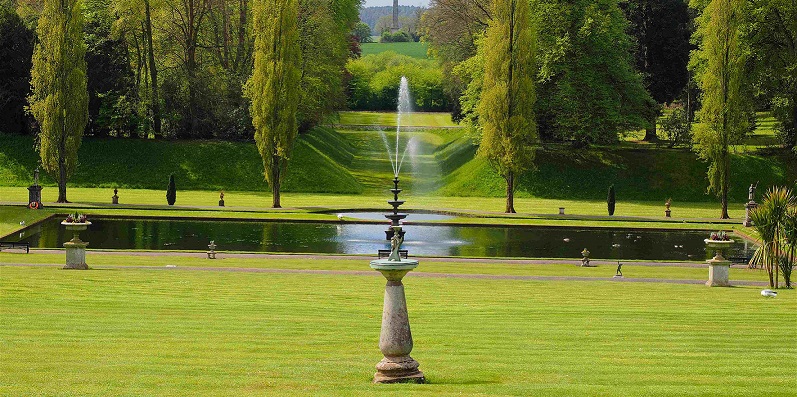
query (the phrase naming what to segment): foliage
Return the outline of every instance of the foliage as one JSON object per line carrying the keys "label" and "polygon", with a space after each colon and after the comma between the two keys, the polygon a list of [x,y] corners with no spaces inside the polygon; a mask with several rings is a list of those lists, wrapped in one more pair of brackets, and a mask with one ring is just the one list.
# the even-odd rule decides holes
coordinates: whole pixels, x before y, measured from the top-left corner
{"label": "foliage", "polygon": [[788,147],[795,147],[797,143],[797,83],[797,27],[797,4],[787,0],[757,0],[750,2],[746,14],[745,41],[750,45],[751,83],[755,87],[754,92],[759,101],[771,107],[778,122],[777,131],[781,142]]}
{"label": "foliage", "polygon": [[87,107],[88,103],[85,54],[86,48],[83,39],[83,15],[80,0],[46,0],[37,27],[38,42],[34,51],[31,75],[32,94],[29,99],[31,113],[39,125],[39,151],[43,168],[53,175],[57,175],[59,182],[59,195],[58,202],[66,202],[66,182],[77,166],[77,154],[87,119]]}
{"label": "foliage", "polygon": [[515,188],[515,177],[533,166],[534,152],[532,146],[537,142],[537,129],[534,110],[536,96],[534,79],[536,56],[536,33],[531,25],[528,0],[512,0],[505,2],[495,2],[493,10],[493,17],[483,42],[485,49],[484,79],[481,98],[477,110],[482,130],[482,138],[478,153],[487,159],[507,183],[507,199],[506,212],[514,214],[513,196]]}
{"label": "foliage", "polygon": [[634,59],[635,67],[642,75],[646,87],[656,103],[670,103],[678,97],[687,84],[690,43],[690,20],[687,3],[683,0],[622,0],[620,4],[629,21],[630,34],[635,38]]}
{"label": "foliage", "polygon": [[128,136],[137,133],[139,120],[135,111],[136,94],[134,84],[134,77],[124,40],[113,35],[112,30],[113,19],[110,13],[111,0],[84,0],[86,21],[84,29],[84,37],[86,42],[87,84],[89,98],[88,109],[89,121],[86,132],[95,136],[105,136],[109,135]]}
{"label": "foliage", "polygon": [[[332,2],[325,0],[299,0],[298,37],[301,60],[298,65],[300,72],[300,88],[297,112],[297,121],[300,131],[304,132],[317,125],[335,110],[342,107],[345,102],[342,78],[344,68],[349,55],[349,41],[350,33],[355,21],[346,20],[344,10],[348,8],[355,9],[358,2],[350,0],[338,1],[339,7],[334,9]],[[344,13],[339,16],[336,12]],[[356,18],[356,12],[352,13]]]}
{"label": "foliage", "polygon": [[[378,6],[376,7],[364,7],[359,10],[359,19],[364,23],[368,25],[372,31],[381,34],[381,31],[377,29],[377,23],[381,18],[386,17],[392,21],[393,6]],[[422,7],[415,6],[399,5],[398,9],[399,13],[399,18],[406,17],[411,17],[418,14],[418,12],[422,10]]]}
{"label": "foliage", "polygon": [[690,47],[691,23],[686,0],[623,0],[620,4],[629,22],[629,33],[635,38],[634,59],[635,69],[641,73],[645,87],[653,98],[648,104],[645,114],[649,119],[644,141],[657,141],[656,122],[661,112],[660,104],[669,103],[681,95],[688,82],[689,76],[687,69]]}
{"label": "foliage", "polygon": [[672,107],[670,112],[661,120],[661,126],[666,138],[669,142],[669,147],[674,147],[678,145],[689,145],[691,142],[691,124],[687,112],[682,105],[678,104],[676,106]]}
{"label": "foliage", "polygon": [[615,211],[616,202],[615,189],[614,185],[612,184],[609,188],[608,192],[607,201],[607,207],[609,216],[613,216]]}
{"label": "foliage", "polygon": [[351,110],[397,110],[397,98],[401,76],[406,76],[409,81],[410,95],[413,101],[415,111],[437,111],[445,109],[447,104],[442,89],[442,73],[433,61],[417,59],[387,51],[374,55],[368,55],[356,60],[350,60],[347,65],[347,70],[351,76],[348,86],[348,105]]}
{"label": "foliage", "polygon": [[693,139],[694,149],[700,157],[709,163],[708,171],[709,191],[713,191],[721,199],[722,207],[721,219],[728,218],[727,209],[730,174],[729,145],[738,142],[748,130],[749,104],[744,89],[744,66],[746,54],[741,38],[740,28],[745,10],[745,0],[712,0],[697,19],[696,39],[699,43],[699,49],[693,53],[692,66],[702,87],[702,107],[698,115],[699,124],[695,128]]}
{"label": "foliage", "polygon": [[168,205],[174,205],[176,200],[176,188],[174,174],[169,175],[169,180],[166,193],[166,197]]}
{"label": "foliage", "polygon": [[483,72],[483,60],[477,59],[470,61],[468,66],[461,65],[477,55],[477,42],[483,35],[490,21],[490,0],[431,0],[429,9],[423,14],[421,21],[421,31],[430,45],[430,52],[440,61],[444,75],[444,91],[451,105],[450,109],[455,120],[469,119],[467,124],[476,125],[475,107],[481,87],[481,76]]}
{"label": "foliage", "polygon": [[362,22],[358,22],[355,26],[352,34],[356,38],[359,43],[372,43],[372,35],[370,27],[366,24]]}
{"label": "foliage", "polygon": [[273,207],[280,208],[280,185],[298,132],[297,119],[297,109],[300,95],[296,87],[300,84],[302,57],[299,45],[299,33],[297,24],[298,0],[256,0],[253,7],[255,34],[255,64],[254,71],[246,87],[246,93],[252,102],[250,109],[255,130],[255,141],[263,161],[265,178],[272,190]]}
{"label": "foliage", "polygon": [[765,195],[761,204],[751,212],[750,217],[757,232],[763,243],[756,251],[750,263],[752,267],[760,266],[767,271],[771,288],[779,288],[778,272],[782,273],[786,287],[791,289],[791,272],[797,258],[795,250],[794,227],[797,216],[797,198],[790,189],[783,187],[773,187]]}
{"label": "foliage", "polygon": [[0,84],[0,131],[25,134],[29,132],[29,124],[24,108],[27,103],[26,98],[30,93],[30,81],[31,59],[33,52],[33,32],[25,26],[24,22],[11,5],[4,2],[0,2],[0,53]]}
{"label": "foliage", "polygon": [[380,40],[381,43],[407,42],[414,41],[406,31],[400,30],[398,32],[392,33],[388,31],[381,33]]}
{"label": "foliage", "polygon": [[628,24],[616,0],[580,0],[574,1],[552,0],[535,0],[539,30],[539,86],[538,117],[541,136],[548,139],[571,140],[581,144],[616,142],[619,134],[624,131],[640,129],[649,125],[645,113],[650,107],[651,98],[643,86],[641,77],[633,70],[631,57],[632,41],[626,32]]}

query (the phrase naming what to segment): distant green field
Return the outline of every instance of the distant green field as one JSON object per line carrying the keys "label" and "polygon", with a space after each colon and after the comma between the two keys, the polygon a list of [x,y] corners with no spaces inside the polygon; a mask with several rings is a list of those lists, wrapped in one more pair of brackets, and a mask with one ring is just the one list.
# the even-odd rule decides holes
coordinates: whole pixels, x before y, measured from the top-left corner
{"label": "distant green field", "polygon": [[[352,111],[350,112],[340,112],[339,124],[346,125],[365,125],[396,126],[398,121],[396,112],[370,112]],[[419,112],[402,116],[401,125],[405,126],[420,127],[454,127],[458,125],[452,121],[450,113],[423,113]]]}
{"label": "distant green field", "polygon": [[399,54],[421,59],[428,59],[427,52],[428,46],[426,43],[418,42],[409,42],[405,43],[367,43],[361,44],[362,56],[376,54],[387,51],[393,51]]}

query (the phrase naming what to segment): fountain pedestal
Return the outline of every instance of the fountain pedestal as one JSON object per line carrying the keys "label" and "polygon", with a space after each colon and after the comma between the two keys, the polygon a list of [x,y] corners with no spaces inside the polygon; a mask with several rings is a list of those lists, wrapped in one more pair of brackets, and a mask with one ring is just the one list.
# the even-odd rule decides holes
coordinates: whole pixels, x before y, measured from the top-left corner
{"label": "fountain pedestal", "polygon": [[730,287],[729,276],[730,261],[726,260],[723,256],[723,250],[729,248],[733,243],[733,241],[719,241],[706,239],[704,241],[708,249],[715,249],[715,256],[707,262],[709,266],[709,270],[708,281],[706,282],[706,286],[713,287]]}
{"label": "fountain pedestal", "polygon": [[73,232],[73,238],[69,241],[64,243],[66,254],[66,266],[62,269],[70,269],[85,270],[89,268],[86,262],[86,248],[89,243],[82,241],[79,237],[79,232],[87,229],[87,227],[92,223],[88,222],[80,223],[62,222],[66,229]]}
{"label": "fountain pedestal", "polygon": [[383,313],[380,336],[379,347],[384,357],[376,366],[377,371],[374,376],[374,383],[425,383],[425,376],[418,368],[420,364],[409,356],[413,348],[413,342],[409,322],[405,294],[402,279],[407,273],[418,266],[418,260],[403,259],[398,261],[388,259],[370,261],[370,267],[380,272],[387,280],[384,297]]}

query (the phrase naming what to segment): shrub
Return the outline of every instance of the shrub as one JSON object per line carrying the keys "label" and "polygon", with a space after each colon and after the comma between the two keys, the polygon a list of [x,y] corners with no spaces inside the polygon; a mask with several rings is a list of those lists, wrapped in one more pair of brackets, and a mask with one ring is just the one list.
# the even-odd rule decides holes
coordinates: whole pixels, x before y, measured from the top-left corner
{"label": "shrub", "polygon": [[413,100],[413,110],[420,111],[441,111],[446,109],[448,104],[443,89],[443,74],[433,61],[418,59],[398,54],[392,51],[388,51],[377,54],[368,55],[359,59],[348,61],[347,70],[351,77],[348,84],[348,107],[353,110],[382,110],[395,111],[397,106],[397,98],[401,77],[406,76],[409,81],[410,95]]}
{"label": "shrub", "polygon": [[166,195],[167,201],[169,205],[174,205],[176,200],[176,189],[174,176],[172,173],[169,178],[169,183],[167,189]]}
{"label": "shrub", "polygon": [[616,198],[615,195],[615,189],[614,185],[611,185],[608,192],[607,202],[608,212],[609,216],[613,216],[615,211]]}
{"label": "shrub", "polygon": [[679,106],[673,109],[661,122],[661,127],[670,143],[669,147],[673,147],[677,145],[685,145],[691,143],[691,138],[690,123],[688,119],[686,110],[683,107]]}

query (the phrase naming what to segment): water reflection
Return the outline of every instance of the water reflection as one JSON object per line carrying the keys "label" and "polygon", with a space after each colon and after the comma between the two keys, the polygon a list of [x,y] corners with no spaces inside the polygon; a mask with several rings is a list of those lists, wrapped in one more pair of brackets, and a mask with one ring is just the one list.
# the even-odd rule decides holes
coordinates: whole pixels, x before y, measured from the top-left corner
{"label": "water reflection", "polygon": [[[528,227],[445,226],[412,225],[405,225],[407,236],[404,246],[413,255],[445,256],[553,258],[580,258],[580,251],[586,247],[591,251],[591,257],[607,259],[683,260],[701,261],[708,257],[703,241],[708,233],[704,231],[638,231],[611,229]],[[375,254],[377,250],[390,248],[384,238],[385,224],[296,223],[284,222],[198,221],[153,219],[92,219],[93,225],[80,235],[92,248],[162,250],[206,250],[210,241],[214,239],[220,251],[351,254]],[[59,248],[72,237],[59,224],[60,220],[52,220],[24,230],[17,240],[30,243],[32,247],[47,248]],[[735,246],[729,256],[748,255],[753,248],[740,241]]]}

